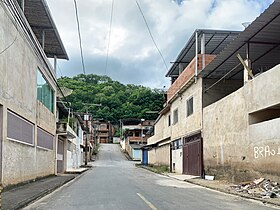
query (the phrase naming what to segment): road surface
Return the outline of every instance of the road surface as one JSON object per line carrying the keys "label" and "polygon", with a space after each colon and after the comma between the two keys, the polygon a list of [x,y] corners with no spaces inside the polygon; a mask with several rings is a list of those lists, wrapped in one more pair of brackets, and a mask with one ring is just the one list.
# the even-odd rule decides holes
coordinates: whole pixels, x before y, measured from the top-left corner
{"label": "road surface", "polygon": [[167,209],[182,210],[253,210],[262,210],[275,209],[274,207],[265,205],[260,202],[244,199],[240,197],[229,195],[164,176],[153,173],[144,169],[135,167],[135,162],[128,161],[120,151],[119,145],[107,144],[102,144],[98,160],[94,161],[94,167],[73,182],[67,184],[58,190],[27,207],[24,209],[38,209],[47,210],[51,209],[60,210],[84,209],[103,210],[163,210]]}

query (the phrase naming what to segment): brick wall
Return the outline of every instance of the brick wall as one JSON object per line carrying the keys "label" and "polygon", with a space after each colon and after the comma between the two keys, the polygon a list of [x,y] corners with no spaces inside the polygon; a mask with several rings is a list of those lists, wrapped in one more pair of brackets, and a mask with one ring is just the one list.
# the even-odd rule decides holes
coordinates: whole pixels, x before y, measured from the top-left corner
{"label": "brick wall", "polygon": [[[190,80],[195,74],[195,69],[196,61],[194,57],[193,59],[189,64],[179,76],[176,80],[171,86],[168,90],[167,95],[167,101],[169,101],[178,90],[182,88],[184,84]],[[206,66],[216,57],[215,55],[211,55],[205,54],[205,66]],[[202,69],[202,56],[200,53],[198,56],[198,71],[201,71]]]}

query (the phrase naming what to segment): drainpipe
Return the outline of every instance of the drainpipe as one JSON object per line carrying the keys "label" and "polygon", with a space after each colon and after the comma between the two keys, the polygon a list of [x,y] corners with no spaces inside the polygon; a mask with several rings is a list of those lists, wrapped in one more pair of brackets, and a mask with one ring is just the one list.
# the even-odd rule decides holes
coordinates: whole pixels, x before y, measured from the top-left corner
{"label": "drainpipe", "polygon": [[195,83],[197,83],[198,69],[198,34],[196,31],[195,36]]}

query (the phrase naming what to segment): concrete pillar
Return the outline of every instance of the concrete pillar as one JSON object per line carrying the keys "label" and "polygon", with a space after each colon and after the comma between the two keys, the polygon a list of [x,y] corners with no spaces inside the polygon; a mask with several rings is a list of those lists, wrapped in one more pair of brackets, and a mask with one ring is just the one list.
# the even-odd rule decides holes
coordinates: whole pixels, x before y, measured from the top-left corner
{"label": "concrete pillar", "polygon": [[195,83],[197,83],[198,69],[198,34],[196,31],[195,36]]}
{"label": "concrete pillar", "polygon": [[202,61],[202,69],[206,68],[205,67],[205,34],[202,34],[201,41],[201,47]]}
{"label": "concrete pillar", "polygon": [[[250,77],[248,72],[246,68],[244,67],[243,73],[244,77],[244,84],[248,82],[249,79],[250,81]],[[245,62],[245,63],[251,70],[251,64],[250,60],[246,59]]]}

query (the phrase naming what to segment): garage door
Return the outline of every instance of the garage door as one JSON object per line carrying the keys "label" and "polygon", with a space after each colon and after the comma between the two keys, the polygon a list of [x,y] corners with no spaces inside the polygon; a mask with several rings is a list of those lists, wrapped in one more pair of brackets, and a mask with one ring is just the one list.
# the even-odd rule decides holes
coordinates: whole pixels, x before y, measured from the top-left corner
{"label": "garage door", "polygon": [[190,175],[201,176],[202,174],[202,141],[201,134],[196,134],[196,135],[184,138],[183,155],[183,173],[186,174]]}

